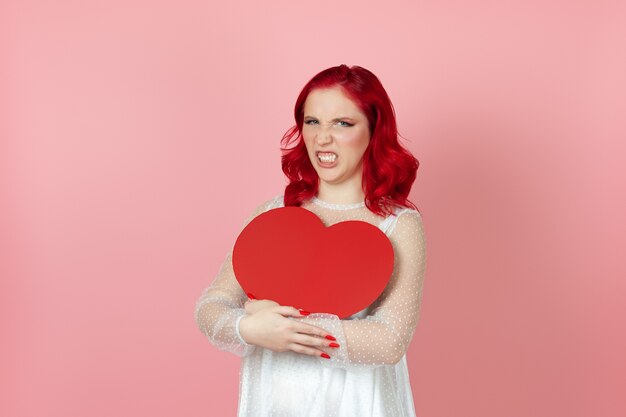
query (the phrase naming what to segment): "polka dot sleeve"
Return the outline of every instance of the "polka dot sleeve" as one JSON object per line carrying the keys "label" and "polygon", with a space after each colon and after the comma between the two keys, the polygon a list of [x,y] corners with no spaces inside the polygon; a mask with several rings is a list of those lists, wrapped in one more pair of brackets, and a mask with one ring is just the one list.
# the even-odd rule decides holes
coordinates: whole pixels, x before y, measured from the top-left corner
{"label": "polka dot sleeve", "polygon": [[380,296],[372,305],[368,315],[363,318],[353,318],[340,320],[336,315],[325,313],[313,313],[303,318],[294,318],[325,329],[337,339],[336,343],[340,344],[339,348],[321,347],[332,359],[319,358],[320,365],[329,367],[352,368],[391,365],[398,363],[404,355],[411,341],[419,319],[426,260],[426,244],[421,215],[416,210],[407,210],[399,215],[389,237],[394,249],[394,269],[388,285]]}
{"label": "polka dot sleeve", "polygon": [[[248,298],[237,281],[234,272],[232,262],[232,249],[227,255],[211,284],[203,290],[195,306],[195,321],[199,328],[209,341],[219,349],[229,352],[241,357],[249,355],[255,350],[256,346],[244,342],[239,333],[238,328],[239,320],[246,314],[244,304]],[[258,206],[253,215],[248,218],[241,230],[258,215],[272,208],[275,203],[275,198]]]}

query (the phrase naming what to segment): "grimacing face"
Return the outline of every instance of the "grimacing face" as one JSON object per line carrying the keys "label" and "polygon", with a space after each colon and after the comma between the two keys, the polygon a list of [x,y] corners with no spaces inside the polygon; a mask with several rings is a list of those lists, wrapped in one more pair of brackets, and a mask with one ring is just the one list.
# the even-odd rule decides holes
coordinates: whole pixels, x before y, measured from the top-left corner
{"label": "grimacing face", "polygon": [[362,174],[362,157],[370,141],[370,133],[368,120],[355,103],[345,95],[341,87],[336,87],[312,90],[307,97],[303,109],[304,115],[302,133],[310,160],[321,181],[331,184],[337,184],[347,181],[361,180]]}

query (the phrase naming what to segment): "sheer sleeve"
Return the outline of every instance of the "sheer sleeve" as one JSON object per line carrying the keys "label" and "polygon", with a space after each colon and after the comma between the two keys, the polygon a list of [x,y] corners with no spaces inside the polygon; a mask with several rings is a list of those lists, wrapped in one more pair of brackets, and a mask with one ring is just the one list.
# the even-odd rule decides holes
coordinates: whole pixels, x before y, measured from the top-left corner
{"label": "sheer sleeve", "polygon": [[[244,306],[247,297],[235,277],[232,262],[232,248],[228,253],[219,270],[210,285],[203,290],[195,305],[195,321],[201,331],[213,345],[222,350],[233,353],[239,357],[247,356],[255,350],[256,346],[245,342],[239,333],[239,322],[246,313]],[[258,215],[276,206],[278,196],[265,202],[256,208],[255,212],[247,219],[241,230]]]}
{"label": "sheer sleeve", "polygon": [[321,348],[330,355],[331,359],[319,358],[321,365],[329,367],[352,368],[391,365],[398,363],[404,355],[411,341],[419,319],[426,260],[426,244],[421,216],[417,210],[408,209],[399,213],[389,237],[394,249],[394,266],[392,276],[386,288],[376,301],[370,307],[369,313],[365,318],[340,319],[334,314],[312,312],[309,316],[297,319],[325,329],[336,338],[340,348]]}

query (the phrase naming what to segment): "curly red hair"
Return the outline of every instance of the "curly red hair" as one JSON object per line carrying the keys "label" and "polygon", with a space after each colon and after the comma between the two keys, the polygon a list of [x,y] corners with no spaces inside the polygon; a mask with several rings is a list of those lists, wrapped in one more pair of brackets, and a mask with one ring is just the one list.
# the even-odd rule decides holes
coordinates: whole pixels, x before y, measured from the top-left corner
{"label": "curly red hair", "polygon": [[[407,197],[414,181],[419,164],[418,160],[399,143],[395,113],[390,98],[377,77],[367,69],[355,65],[351,67],[343,64],[322,71],[313,77],[304,87],[296,100],[294,112],[296,124],[287,131],[281,140],[281,161],[282,169],[289,181],[284,193],[284,206],[299,206],[305,201],[318,194],[319,178],[309,158],[302,136],[304,102],[312,90],[340,86],[366,116],[370,127],[370,142],[363,156],[363,172],[362,183],[365,196],[365,203],[369,210],[384,217],[393,213],[394,206],[418,209]],[[287,148],[290,143],[296,141],[295,146]]]}

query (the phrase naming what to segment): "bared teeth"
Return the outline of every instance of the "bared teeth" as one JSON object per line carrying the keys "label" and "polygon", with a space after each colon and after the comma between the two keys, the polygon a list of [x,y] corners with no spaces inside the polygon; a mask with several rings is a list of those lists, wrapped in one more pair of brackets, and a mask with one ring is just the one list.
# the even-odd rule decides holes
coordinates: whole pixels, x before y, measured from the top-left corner
{"label": "bared teeth", "polygon": [[335,153],[329,152],[319,152],[317,155],[321,162],[333,162],[336,160],[337,156]]}

